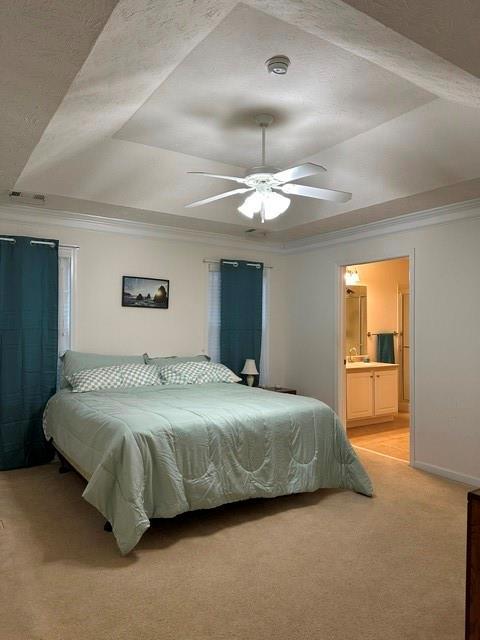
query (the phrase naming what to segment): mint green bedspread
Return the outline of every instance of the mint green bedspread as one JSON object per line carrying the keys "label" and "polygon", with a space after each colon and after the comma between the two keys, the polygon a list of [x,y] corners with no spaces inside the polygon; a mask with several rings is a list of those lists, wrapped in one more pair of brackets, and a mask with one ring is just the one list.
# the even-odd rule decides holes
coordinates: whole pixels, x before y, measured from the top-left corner
{"label": "mint green bedspread", "polygon": [[62,390],[50,399],[44,415],[45,432],[89,480],[83,495],[111,524],[121,553],[125,554],[134,548],[154,517],[172,517],[185,511],[215,507],[222,504],[255,497],[271,497],[326,488],[346,488],[370,496],[372,492],[371,482],[350,444],[338,418],[328,406],[315,399],[249,388],[238,384],[217,383],[200,385],[166,385],[73,394],[70,390]]}

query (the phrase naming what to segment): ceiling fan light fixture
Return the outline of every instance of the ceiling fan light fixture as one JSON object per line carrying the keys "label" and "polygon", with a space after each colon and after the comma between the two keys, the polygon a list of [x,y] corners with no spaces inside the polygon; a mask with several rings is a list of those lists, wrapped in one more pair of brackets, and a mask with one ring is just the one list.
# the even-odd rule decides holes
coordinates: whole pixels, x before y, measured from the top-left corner
{"label": "ceiling fan light fixture", "polygon": [[269,191],[262,193],[256,192],[247,197],[240,207],[238,207],[238,211],[247,217],[252,219],[256,213],[260,213],[262,217],[262,222],[265,220],[271,220],[277,217],[286,211],[290,204],[290,199],[275,192]]}
{"label": "ceiling fan light fixture", "polygon": [[261,200],[260,195],[256,192],[247,197],[244,201],[241,206],[238,207],[238,211],[247,217],[252,219],[256,213],[260,211],[261,207]]}
{"label": "ceiling fan light fixture", "polygon": [[[189,208],[208,204],[235,195],[243,194],[253,191],[237,209],[240,213],[251,219],[259,212],[262,223],[266,220],[272,220],[286,211],[290,204],[290,199],[278,193],[280,191],[285,194],[343,203],[351,199],[352,193],[323,188],[294,184],[298,180],[327,170],[323,167],[309,162],[283,170],[267,165],[265,149],[266,145],[266,130],[272,123],[274,119],[270,114],[260,114],[254,117],[261,129],[262,143],[261,165],[251,168],[245,177],[225,175],[196,171],[190,171],[189,173],[236,182],[246,186],[231,190],[184,205]],[[267,61],[267,66],[274,60],[278,61],[281,57],[288,68],[289,60],[284,56],[276,56]]]}
{"label": "ceiling fan light fixture", "polygon": [[290,204],[290,199],[284,196],[274,192],[269,192],[263,195],[264,216],[265,220],[270,220],[274,219],[285,212],[288,208]]}

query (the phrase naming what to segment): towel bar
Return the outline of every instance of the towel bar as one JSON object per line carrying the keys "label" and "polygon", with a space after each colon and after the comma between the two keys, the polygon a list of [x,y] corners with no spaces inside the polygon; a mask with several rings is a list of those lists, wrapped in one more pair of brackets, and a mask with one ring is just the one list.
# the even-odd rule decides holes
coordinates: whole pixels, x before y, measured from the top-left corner
{"label": "towel bar", "polygon": [[395,331],[389,332],[388,331],[382,332],[370,332],[370,331],[366,333],[368,337],[385,333],[386,334],[390,333],[396,336],[400,335],[399,332]]}

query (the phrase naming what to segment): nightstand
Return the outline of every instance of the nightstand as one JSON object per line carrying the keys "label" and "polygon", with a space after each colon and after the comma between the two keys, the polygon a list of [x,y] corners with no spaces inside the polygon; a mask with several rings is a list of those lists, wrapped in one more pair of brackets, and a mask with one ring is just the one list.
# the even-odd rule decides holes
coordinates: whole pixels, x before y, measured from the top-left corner
{"label": "nightstand", "polygon": [[294,389],[284,387],[276,386],[261,386],[260,388],[271,391],[295,395],[297,394],[297,391]]}

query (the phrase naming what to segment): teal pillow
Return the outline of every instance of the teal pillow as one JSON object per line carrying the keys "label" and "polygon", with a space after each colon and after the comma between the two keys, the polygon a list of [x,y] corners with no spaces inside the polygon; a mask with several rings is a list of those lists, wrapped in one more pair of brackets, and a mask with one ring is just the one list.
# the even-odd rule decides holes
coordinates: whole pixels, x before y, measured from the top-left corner
{"label": "teal pillow", "polygon": [[134,356],[107,355],[92,353],[79,352],[68,350],[61,356],[62,370],[60,380],[60,388],[67,388],[71,386],[66,378],[77,372],[88,369],[93,369],[123,364],[134,363],[144,364],[144,359],[142,355]]}
{"label": "teal pillow", "polygon": [[210,357],[206,355],[202,354],[195,356],[161,356],[152,358],[146,353],[143,355],[145,364],[154,364],[158,366],[163,366],[182,363],[185,362],[210,362]]}

